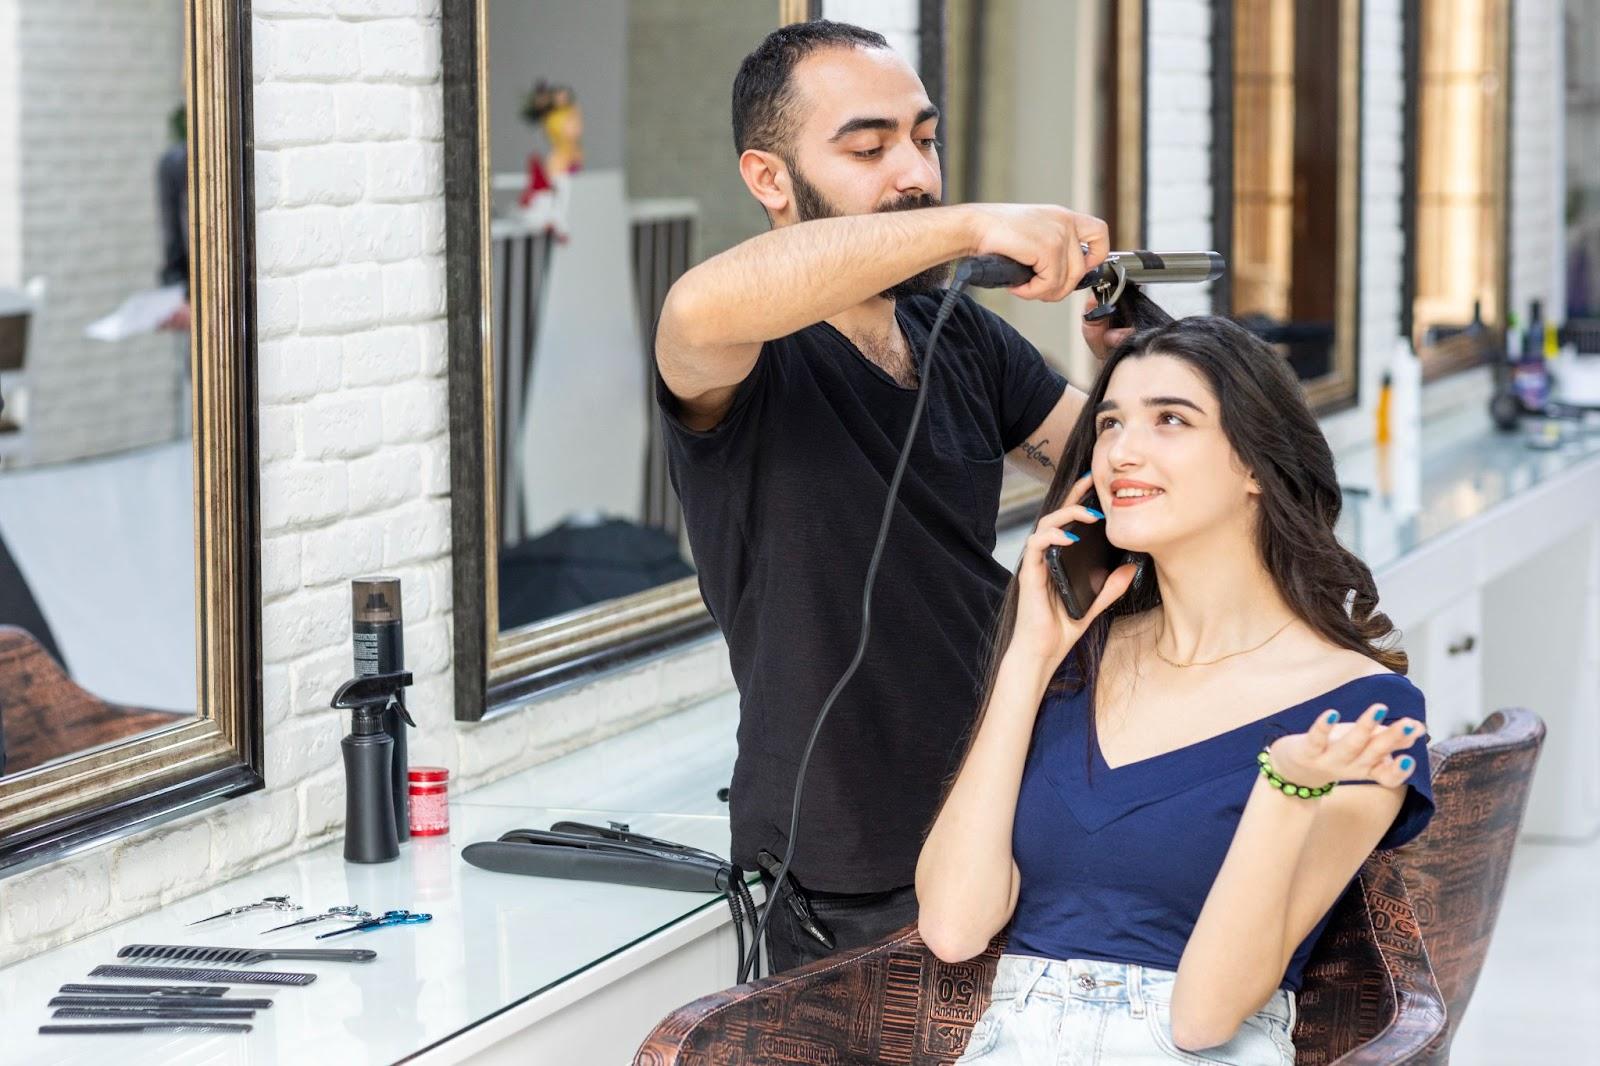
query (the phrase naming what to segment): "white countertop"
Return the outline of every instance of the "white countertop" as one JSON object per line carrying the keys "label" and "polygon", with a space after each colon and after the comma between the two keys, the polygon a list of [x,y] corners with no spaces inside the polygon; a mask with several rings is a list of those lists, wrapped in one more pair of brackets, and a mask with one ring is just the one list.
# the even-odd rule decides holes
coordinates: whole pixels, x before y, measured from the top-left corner
{"label": "white countertop", "polygon": [[[731,778],[737,703],[726,697],[671,716],[467,794],[452,802],[450,835],[410,841],[393,864],[357,865],[343,862],[342,842],[330,844],[0,970],[0,1001],[7,1030],[0,1063],[102,1065],[109,1054],[122,1066],[182,1063],[390,1063],[418,1053],[593,967],[673,924],[710,909],[726,921],[726,904],[720,896],[501,874],[480,870],[459,858],[462,847],[520,827],[548,828],[556,820],[624,821],[637,830],[726,855],[729,845],[728,820],[714,793]],[[40,1036],[37,1027],[50,1021],[47,1001],[64,983],[85,981],[96,964],[135,962],[116,958],[118,948],[135,943],[278,947],[362,947],[379,952],[374,963],[265,962],[252,969],[317,973],[316,983],[303,987],[236,985],[228,996],[274,999],[274,1007],[256,1013],[251,1034],[133,1034],[125,1036]],[[431,923],[314,940],[334,924],[265,935],[260,931],[299,916],[262,911],[187,929],[186,923],[265,896],[286,894],[312,912],[353,902],[375,912],[400,908],[432,913]]]}

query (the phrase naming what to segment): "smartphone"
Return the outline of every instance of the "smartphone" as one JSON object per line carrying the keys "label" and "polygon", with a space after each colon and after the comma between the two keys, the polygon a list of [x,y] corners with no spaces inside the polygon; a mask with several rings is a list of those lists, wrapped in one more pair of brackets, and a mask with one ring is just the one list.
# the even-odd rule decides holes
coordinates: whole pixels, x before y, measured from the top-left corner
{"label": "smartphone", "polygon": [[[1127,558],[1127,553],[1110,545],[1103,521],[1086,523],[1070,522],[1063,529],[1079,538],[1077,543],[1069,546],[1052,545],[1045,549],[1044,558],[1047,569],[1070,617],[1077,621],[1086,615],[1111,572]],[[1081,505],[1104,512],[1093,489],[1080,501]]]}

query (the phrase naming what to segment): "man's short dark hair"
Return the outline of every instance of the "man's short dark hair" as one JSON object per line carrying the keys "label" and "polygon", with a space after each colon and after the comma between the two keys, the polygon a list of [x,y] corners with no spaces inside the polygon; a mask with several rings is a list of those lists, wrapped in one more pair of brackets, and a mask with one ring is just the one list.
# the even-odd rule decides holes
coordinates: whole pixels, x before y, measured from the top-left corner
{"label": "man's short dark hair", "polygon": [[732,96],[732,120],[734,141],[738,153],[750,149],[774,152],[789,161],[792,157],[791,143],[797,122],[792,72],[799,61],[815,52],[832,47],[863,48],[889,48],[884,35],[847,23],[823,20],[794,23],[773,31],[743,60],[734,81]]}

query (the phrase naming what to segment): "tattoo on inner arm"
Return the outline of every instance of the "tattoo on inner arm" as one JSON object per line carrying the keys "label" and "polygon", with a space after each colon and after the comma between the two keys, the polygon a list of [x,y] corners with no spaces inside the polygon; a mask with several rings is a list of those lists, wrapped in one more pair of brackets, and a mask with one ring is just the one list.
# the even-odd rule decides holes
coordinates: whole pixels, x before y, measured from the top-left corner
{"label": "tattoo on inner arm", "polygon": [[1030,440],[1022,445],[1022,450],[1031,458],[1047,469],[1053,469],[1055,465],[1051,458],[1042,450],[1050,444],[1049,439],[1043,439],[1036,444]]}

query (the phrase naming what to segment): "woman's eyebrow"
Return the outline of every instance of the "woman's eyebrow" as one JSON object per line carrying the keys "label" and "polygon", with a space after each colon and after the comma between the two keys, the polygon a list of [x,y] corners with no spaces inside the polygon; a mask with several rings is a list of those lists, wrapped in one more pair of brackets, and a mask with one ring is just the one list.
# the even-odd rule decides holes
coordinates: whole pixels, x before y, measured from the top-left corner
{"label": "woman's eyebrow", "polygon": [[[1187,407],[1201,414],[1206,414],[1200,406],[1185,398],[1176,396],[1153,396],[1144,398],[1142,402],[1146,408],[1174,406]],[[1119,406],[1115,400],[1106,399],[1097,404],[1094,410],[1095,415],[1111,410],[1117,410]]]}

